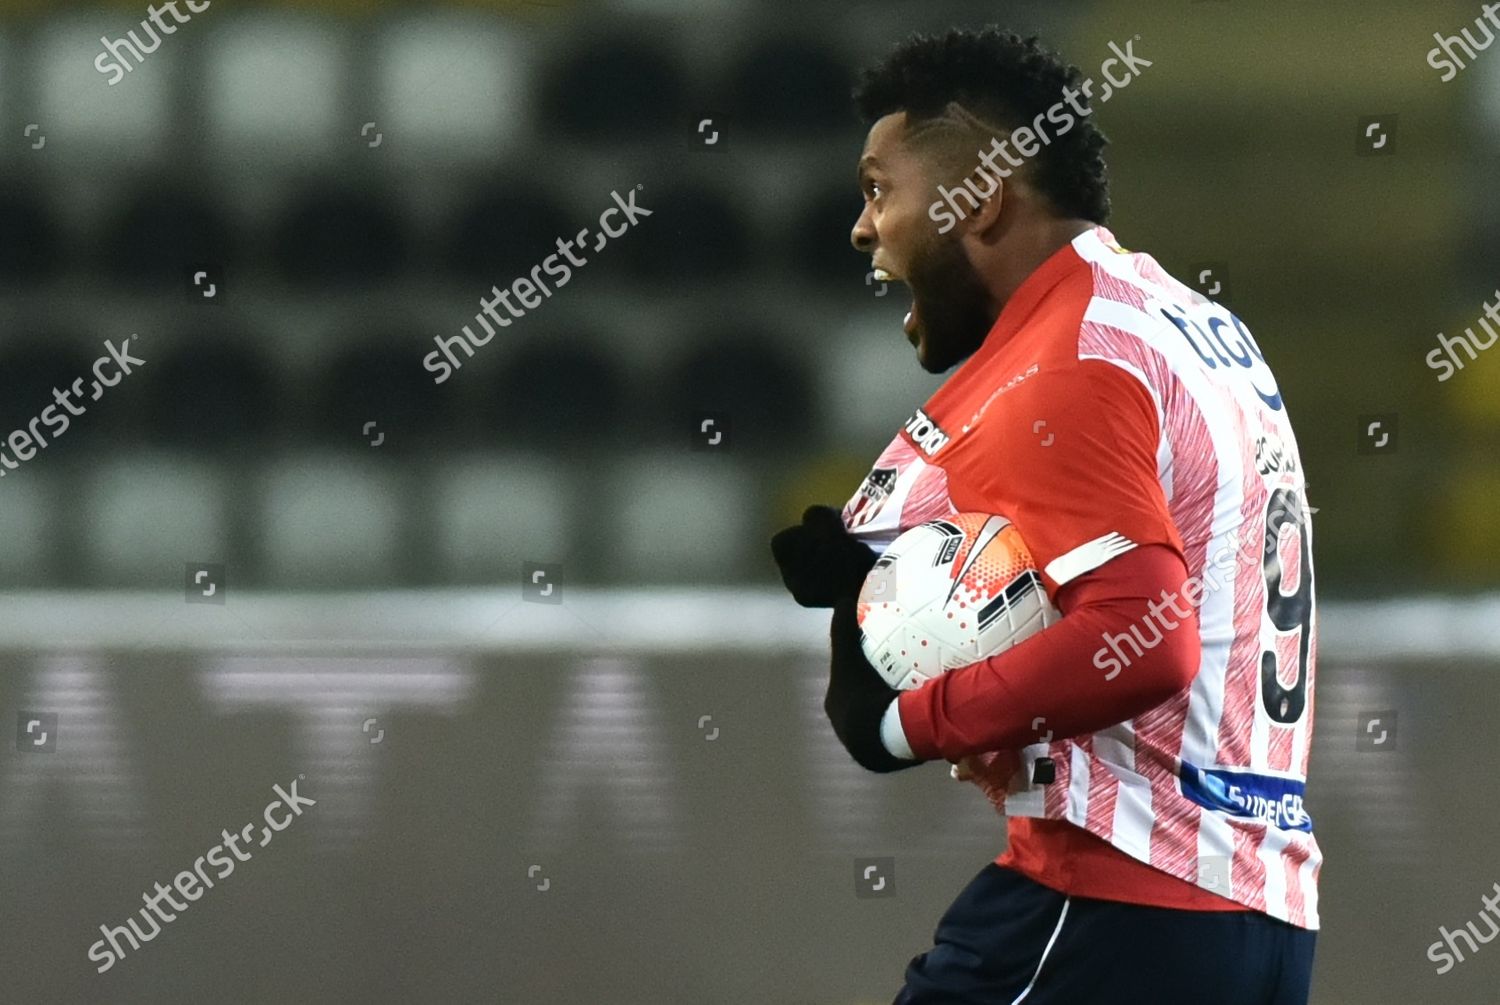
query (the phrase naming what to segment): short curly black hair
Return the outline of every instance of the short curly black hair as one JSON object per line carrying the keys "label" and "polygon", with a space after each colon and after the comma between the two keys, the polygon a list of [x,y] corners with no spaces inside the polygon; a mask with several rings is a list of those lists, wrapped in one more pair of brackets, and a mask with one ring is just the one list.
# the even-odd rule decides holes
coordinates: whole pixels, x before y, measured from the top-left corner
{"label": "short curly black hair", "polygon": [[[958,104],[972,117],[1007,131],[1034,123],[1062,100],[1064,86],[1079,91],[1083,78],[1079,69],[1043,47],[1036,36],[1026,38],[992,26],[978,31],[954,29],[940,36],[914,35],[898,45],[880,64],[865,70],[854,92],[855,107],[867,127],[886,115],[905,111],[911,124],[944,117],[950,103]],[[1073,116],[1077,121],[1066,132],[1054,133],[1028,165],[1030,182],[1062,216],[1106,224],[1109,212],[1108,170],[1102,153],[1108,141],[1089,116]],[[977,152],[988,144],[987,137],[977,147],[973,130],[962,130],[967,150],[953,149],[945,160],[962,167],[965,176],[977,167]]]}

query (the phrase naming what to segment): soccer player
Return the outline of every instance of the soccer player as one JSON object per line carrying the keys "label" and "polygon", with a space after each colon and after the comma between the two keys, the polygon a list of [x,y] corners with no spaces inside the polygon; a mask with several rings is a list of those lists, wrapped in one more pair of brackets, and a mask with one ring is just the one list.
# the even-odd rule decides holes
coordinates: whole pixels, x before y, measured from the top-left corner
{"label": "soccer player", "polygon": [[[1172,278],[1151,256],[1122,248],[1108,229],[1107,173],[1082,74],[1031,40],[993,30],[911,38],[864,76],[855,98],[869,131],[857,175],[865,200],[851,239],[880,275],[909,285],[914,302],[903,326],[921,367],[935,374],[959,367],[906,422],[842,512],[816,506],[771,541],[784,580],[799,604],[832,608],[830,676],[824,706],[837,737],[862,767],[886,773],[945,758],[1008,816],[1008,848],[962,891],[937,926],[933,947],[910,960],[896,1005],[1149,1003],[1153,1005],[1284,1005],[1307,1002],[1314,949],[1320,853],[1302,803],[1311,735],[1316,624],[1305,482],[1286,407],[1260,348],[1241,319]],[[963,511],[1007,516],[1031,549],[1061,620],[1003,653],[899,693],[888,687],[862,654],[854,599],[878,552],[906,528]]]}

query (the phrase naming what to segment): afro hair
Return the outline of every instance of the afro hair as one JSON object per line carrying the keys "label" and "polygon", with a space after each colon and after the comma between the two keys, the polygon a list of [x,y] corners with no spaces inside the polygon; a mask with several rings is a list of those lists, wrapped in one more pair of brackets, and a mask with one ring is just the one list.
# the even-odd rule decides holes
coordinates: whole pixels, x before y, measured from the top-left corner
{"label": "afro hair", "polygon": [[[956,29],[939,36],[915,35],[900,43],[881,63],[865,71],[853,95],[857,111],[866,126],[889,114],[905,111],[910,126],[944,116],[950,103],[956,103],[974,118],[1006,131],[1031,125],[1062,101],[1065,86],[1080,92],[1083,79],[1079,69],[1041,46],[1036,36],[1027,38],[992,27],[977,31]],[[1054,132],[1029,163],[1029,180],[1060,216],[1105,224],[1109,214],[1108,172],[1102,153],[1108,141],[1089,116],[1076,116],[1076,123],[1065,131]],[[962,163],[976,167],[979,147],[970,147]],[[966,144],[974,137],[966,129]]]}

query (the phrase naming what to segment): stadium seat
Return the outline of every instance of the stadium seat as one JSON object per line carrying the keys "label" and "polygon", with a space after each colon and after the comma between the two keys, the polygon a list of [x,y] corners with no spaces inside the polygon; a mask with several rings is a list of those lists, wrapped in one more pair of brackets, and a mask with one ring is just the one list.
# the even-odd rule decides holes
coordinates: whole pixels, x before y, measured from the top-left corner
{"label": "stadium seat", "polygon": [[408,261],[407,235],[403,221],[392,208],[396,203],[388,193],[350,190],[345,183],[331,181],[307,187],[291,199],[272,239],[273,258],[282,276],[289,282],[306,287],[371,285],[392,279]]}
{"label": "stadium seat", "polygon": [[398,469],[384,460],[385,455],[372,451],[372,456],[355,461],[323,453],[297,455],[264,471],[257,499],[256,526],[259,536],[257,571],[264,581],[282,588],[354,589],[392,585],[400,575],[405,497]]}
{"label": "stadium seat", "polygon": [[535,266],[557,251],[556,240],[576,233],[583,224],[574,220],[553,195],[520,178],[489,184],[463,201],[454,221],[447,244],[446,265],[452,273],[476,284],[475,298],[488,294],[490,286],[505,286],[518,276],[528,275]]}
{"label": "stadium seat", "polygon": [[64,504],[55,473],[46,466],[29,463],[0,479],[0,554],[0,589],[31,588],[56,585],[53,581],[59,566],[55,549],[59,530],[58,516]]}
{"label": "stadium seat", "polygon": [[614,239],[598,253],[598,258],[620,263],[620,267],[633,278],[676,287],[685,282],[707,282],[750,269],[755,263],[749,228],[732,199],[721,190],[690,184],[650,186],[637,195],[637,205],[652,212],[650,219],[642,219],[636,227]]}
{"label": "stadium seat", "polygon": [[[68,393],[75,408],[89,408],[94,404],[71,394],[73,381],[83,377],[83,399],[90,395],[92,378],[89,368],[96,356],[75,338],[54,330],[38,330],[24,323],[6,333],[18,339],[0,355],[0,429],[8,435],[10,430],[24,428],[56,402],[54,388]],[[59,437],[50,437],[44,454],[49,458],[67,454],[107,436],[114,430],[97,415],[91,418],[86,412],[82,415],[69,418],[68,429]],[[50,428],[44,421],[38,427],[44,431]]]}
{"label": "stadium seat", "polygon": [[[73,9],[60,16],[39,18],[14,52],[25,51],[25,61],[12,68],[7,97],[30,93],[25,106],[13,105],[11,121],[37,125],[46,145],[35,153],[46,157],[49,170],[107,165],[110,173],[159,158],[165,162],[172,149],[169,139],[181,122],[173,105],[176,85],[191,47],[166,41],[140,63],[130,62],[131,69],[113,86],[107,82],[115,75],[99,73],[94,61],[103,54],[102,37],[118,43],[132,29],[144,40],[148,40],[139,23],[145,7],[130,15],[102,17],[98,10]],[[24,66],[32,71],[30,88],[21,85],[14,72]],[[24,125],[16,125],[15,140],[20,144]]]}
{"label": "stadium seat", "polygon": [[527,341],[504,361],[494,395],[490,395],[485,440],[511,448],[582,452],[599,451],[619,443],[629,430],[625,380],[615,360],[585,337],[553,335],[544,330]]}
{"label": "stadium seat", "polygon": [[174,455],[137,451],[125,458],[101,460],[82,475],[81,516],[77,524],[90,585],[173,591],[181,589],[186,564],[231,561],[228,493],[222,469],[215,464],[193,462]]}
{"label": "stadium seat", "polygon": [[833,440],[848,446],[864,443],[873,451],[868,458],[872,463],[880,450],[894,437],[915,408],[939,389],[944,378],[923,372],[901,330],[901,322],[909,304],[877,301],[881,306],[851,317],[842,330],[829,332],[829,337],[810,349],[809,365],[816,367],[821,379],[819,395],[828,412]]}
{"label": "stadium seat", "polygon": [[118,282],[180,288],[186,298],[187,269],[194,265],[231,267],[236,257],[233,234],[214,201],[200,193],[184,189],[176,179],[154,177],[122,198],[119,213],[106,229],[101,250],[101,269]]}
{"label": "stadium seat", "polygon": [[817,444],[822,434],[814,403],[812,382],[805,366],[779,347],[775,338],[751,333],[721,333],[716,326],[704,325],[692,349],[669,367],[654,400],[659,403],[654,433],[669,447],[691,448],[693,435],[692,422],[699,413],[724,413],[730,426],[728,449],[753,453],[806,449]]}
{"label": "stadium seat", "polygon": [[603,497],[610,501],[610,508],[599,515],[610,522],[606,542],[612,551],[611,570],[624,582],[677,583],[730,582],[746,573],[747,557],[765,547],[758,533],[761,504],[758,479],[730,456],[680,450],[628,454],[619,460],[611,478],[601,486]]}
{"label": "stadium seat", "polygon": [[594,142],[638,142],[662,136],[678,129],[685,132],[687,115],[684,71],[677,57],[653,41],[606,35],[589,44],[569,46],[564,57],[543,71],[540,89],[539,116],[551,128]]}
{"label": "stadium seat", "polygon": [[530,113],[529,88],[532,72],[526,29],[512,30],[506,22],[462,14],[447,15],[434,12],[421,17],[396,19],[380,30],[375,52],[377,102],[371,117],[386,135],[389,155],[431,163],[433,151],[442,151],[444,162],[460,157],[487,161],[502,157],[514,147]]}
{"label": "stadium seat", "polygon": [[220,331],[195,329],[183,340],[186,344],[151,361],[143,371],[147,440],[168,447],[210,451],[216,454],[264,445],[275,431],[271,428],[278,415],[276,375],[271,365],[246,338],[225,338]]}
{"label": "stadium seat", "polygon": [[581,497],[570,470],[545,454],[519,454],[482,458],[454,455],[434,475],[436,490],[433,509],[429,514],[439,582],[448,583],[517,585],[522,562],[563,565],[565,578],[574,570],[573,529]]}
{"label": "stadium seat", "polygon": [[[843,184],[828,188],[813,198],[790,219],[790,226],[780,244],[788,251],[783,261],[787,267],[787,278],[826,285],[830,294],[845,296],[875,296],[880,288],[872,282],[866,284],[865,277],[870,270],[869,255],[857,252],[850,243],[851,231],[862,210],[861,195],[850,179]],[[898,286],[888,286],[886,296],[902,289]]]}
{"label": "stadium seat", "polygon": [[[414,349],[409,342],[363,334],[324,365],[317,390],[317,410],[312,428],[320,443],[335,448],[367,450],[378,440],[380,449],[392,452],[429,448],[442,449],[446,444],[447,424],[455,394],[455,383],[437,386],[419,362],[424,349]],[[367,436],[364,431],[368,423],[375,423]]]}
{"label": "stadium seat", "polygon": [[330,30],[326,19],[260,12],[254,16],[226,20],[197,42],[203,46],[202,87],[204,118],[212,151],[224,159],[252,156],[257,163],[279,160],[307,167],[342,150],[360,152],[366,142],[359,134],[363,121],[349,114],[342,93],[351,70],[351,48],[347,39]]}
{"label": "stadium seat", "polygon": [[43,194],[32,190],[8,188],[0,192],[0,285],[30,285],[53,278],[61,266],[61,250],[58,245],[58,224],[52,217],[49,202]]}
{"label": "stadium seat", "polygon": [[735,67],[730,79],[727,102],[731,124],[761,138],[803,141],[843,130],[857,136],[857,124],[850,107],[849,97],[854,81],[850,71],[825,44],[809,40],[783,39],[762,43]]}

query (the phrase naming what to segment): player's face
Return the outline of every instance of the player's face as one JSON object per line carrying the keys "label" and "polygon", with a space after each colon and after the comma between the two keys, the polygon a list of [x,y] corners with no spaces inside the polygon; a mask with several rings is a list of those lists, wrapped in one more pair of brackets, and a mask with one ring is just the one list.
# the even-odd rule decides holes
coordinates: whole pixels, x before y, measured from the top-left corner
{"label": "player's face", "polygon": [[871,128],[859,166],[859,183],[866,202],[850,236],[856,249],[872,256],[873,267],[908,285],[913,295],[912,307],[904,322],[904,331],[917,352],[919,364],[930,373],[943,373],[971,354],[980,346],[994,321],[990,297],[962,246],[958,226],[943,235],[927,213],[936,196],[938,183],[926,161],[904,143],[905,113],[897,113],[880,118]]}

